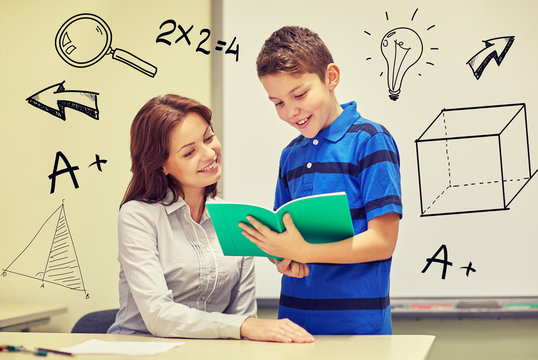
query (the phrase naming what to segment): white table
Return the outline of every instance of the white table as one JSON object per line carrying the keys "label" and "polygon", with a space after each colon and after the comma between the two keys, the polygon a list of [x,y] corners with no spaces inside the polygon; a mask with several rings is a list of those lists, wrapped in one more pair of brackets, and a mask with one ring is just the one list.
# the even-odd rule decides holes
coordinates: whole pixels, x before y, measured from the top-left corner
{"label": "white table", "polygon": [[[350,359],[387,360],[391,359],[406,360],[426,359],[435,337],[428,335],[384,335],[354,336],[316,336],[315,343],[303,344],[286,344],[240,340],[209,340],[193,339],[159,338],[148,336],[103,334],[40,333],[24,332],[25,333],[5,332],[0,334],[0,343],[7,345],[22,345],[29,349],[39,347],[57,349],[73,346],[90,339],[99,339],[109,341],[185,341],[185,344],[161,354],[152,356],[100,355],[76,355],[76,359],[116,360],[130,358],[138,360],[155,359],[180,359],[237,360],[246,359],[266,360],[304,359],[311,360],[326,359],[345,360]],[[9,360],[28,360],[30,355],[23,353],[10,353]],[[69,359],[67,356],[49,353],[46,359]],[[1,353],[0,358],[4,360],[5,353]]]}

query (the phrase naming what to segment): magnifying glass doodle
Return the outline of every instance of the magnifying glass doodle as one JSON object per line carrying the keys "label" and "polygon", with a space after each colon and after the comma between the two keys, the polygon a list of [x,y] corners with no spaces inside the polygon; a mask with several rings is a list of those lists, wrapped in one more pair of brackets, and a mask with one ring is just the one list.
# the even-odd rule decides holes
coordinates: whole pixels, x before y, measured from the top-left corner
{"label": "magnifying glass doodle", "polygon": [[55,43],[56,51],[65,62],[72,66],[81,68],[91,66],[100,60],[106,55],[112,55],[112,58],[128,65],[150,77],[154,77],[157,71],[156,67],[125,50],[119,49],[112,49],[111,45],[112,41],[112,33],[109,27],[103,19],[96,15],[87,13],[82,13],[69,18],[60,28],[55,37]]}

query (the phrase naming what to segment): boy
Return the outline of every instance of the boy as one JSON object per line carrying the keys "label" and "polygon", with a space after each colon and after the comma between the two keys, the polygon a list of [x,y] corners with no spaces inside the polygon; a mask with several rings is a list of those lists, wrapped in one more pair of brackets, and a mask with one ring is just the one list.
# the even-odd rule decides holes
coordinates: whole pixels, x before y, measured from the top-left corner
{"label": "boy", "polygon": [[347,193],[354,229],[356,236],[335,243],[311,244],[305,242],[288,214],[283,216],[287,231],[280,234],[272,231],[251,217],[247,217],[253,228],[241,222],[244,235],[265,251],[285,259],[277,266],[283,274],[278,318],[289,318],[313,334],[392,334],[389,293],[389,281],[391,258],[396,244],[399,221],[402,215],[399,163],[399,154],[394,140],[385,128],[362,117],[357,111],[355,102],[338,105],[334,91],[340,79],[339,69],[333,62],[332,56],[318,35],[307,29],[299,27],[283,27],[275,32],[267,39],[258,56],[257,63],[258,76],[280,118],[299,130],[301,134],[282,151],[274,208],[294,199],[310,195],[342,191]]}

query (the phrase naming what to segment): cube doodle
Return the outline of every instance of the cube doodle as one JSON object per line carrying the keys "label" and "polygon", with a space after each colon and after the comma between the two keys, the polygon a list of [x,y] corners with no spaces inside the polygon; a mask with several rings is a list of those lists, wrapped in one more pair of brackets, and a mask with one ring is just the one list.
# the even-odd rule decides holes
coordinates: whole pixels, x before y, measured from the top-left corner
{"label": "cube doodle", "polygon": [[444,109],[415,142],[416,147],[421,209],[421,216],[441,215],[498,210],[508,210],[509,205],[536,173],[531,167],[526,110],[525,103],[464,108]]}

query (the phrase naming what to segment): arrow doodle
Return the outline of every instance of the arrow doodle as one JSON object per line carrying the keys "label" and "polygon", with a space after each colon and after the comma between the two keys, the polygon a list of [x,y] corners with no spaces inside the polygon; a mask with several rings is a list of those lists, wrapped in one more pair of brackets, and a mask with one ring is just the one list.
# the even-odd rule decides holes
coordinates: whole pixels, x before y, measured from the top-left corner
{"label": "arrow doodle", "polygon": [[[483,41],[486,47],[472,57],[467,63],[471,68],[477,80],[480,78],[484,70],[491,60],[494,59],[499,67],[515,39],[514,35],[505,37],[498,37]],[[478,66],[474,65],[478,64]]]}
{"label": "arrow doodle", "polygon": [[32,95],[26,99],[28,103],[65,121],[66,119],[65,112],[65,108],[68,107],[85,114],[97,120],[99,119],[99,112],[97,106],[97,97],[98,93],[78,90],[65,90],[64,85],[65,81],[48,87]]}

